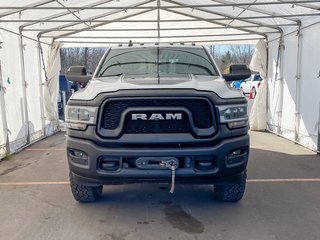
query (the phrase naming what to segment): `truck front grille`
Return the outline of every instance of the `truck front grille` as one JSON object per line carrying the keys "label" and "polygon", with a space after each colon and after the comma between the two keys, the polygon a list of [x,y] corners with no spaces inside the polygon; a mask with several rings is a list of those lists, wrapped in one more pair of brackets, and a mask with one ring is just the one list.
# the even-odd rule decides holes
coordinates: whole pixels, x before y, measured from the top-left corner
{"label": "truck front grille", "polygon": [[[143,122],[135,120],[132,120],[130,115],[129,114],[126,118],[124,127],[125,133],[179,133],[188,133],[192,130],[190,130],[189,122],[187,114],[181,113],[182,115],[182,120],[172,120],[150,121],[145,121]],[[156,112],[161,114],[161,116],[165,116],[165,112],[158,111]]]}
{"label": "truck front grille", "polygon": [[[100,118],[100,129],[108,135],[118,135],[128,133],[140,134],[149,133],[189,133],[196,134],[198,128],[203,130],[215,128],[215,122],[213,105],[205,98],[189,98],[135,98],[127,99],[113,98],[107,99],[105,103],[102,106]],[[177,113],[181,114],[182,118],[181,120],[173,119],[168,120],[164,119],[160,120],[132,120],[132,113],[144,113],[149,115],[152,113],[156,113],[166,117],[166,113]]]}

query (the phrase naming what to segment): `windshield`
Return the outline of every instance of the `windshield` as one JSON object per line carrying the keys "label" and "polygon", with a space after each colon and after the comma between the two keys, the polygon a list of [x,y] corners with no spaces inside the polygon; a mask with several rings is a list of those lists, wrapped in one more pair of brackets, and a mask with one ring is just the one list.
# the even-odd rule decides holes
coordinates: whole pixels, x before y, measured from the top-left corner
{"label": "windshield", "polygon": [[189,74],[200,75],[215,76],[219,75],[217,70],[213,65],[204,49],[203,48],[171,47],[146,47],[142,48],[134,48],[130,49],[126,48],[122,49],[111,49],[104,61],[97,75],[98,77],[102,77],[126,75],[135,75],[171,76],[175,76],[183,74]]}

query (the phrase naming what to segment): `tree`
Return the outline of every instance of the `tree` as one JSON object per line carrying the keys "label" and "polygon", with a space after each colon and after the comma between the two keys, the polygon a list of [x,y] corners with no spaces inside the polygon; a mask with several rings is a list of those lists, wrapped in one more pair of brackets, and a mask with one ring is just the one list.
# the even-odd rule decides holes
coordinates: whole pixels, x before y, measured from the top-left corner
{"label": "tree", "polygon": [[230,46],[230,50],[232,53],[232,59],[233,63],[239,63],[249,65],[253,54],[254,49],[252,45],[232,45]]}
{"label": "tree", "polygon": [[106,50],[106,48],[63,48],[60,50],[61,64],[61,74],[65,74],[67,70],[70,66],[80,65],[81,66],[85,66],[87,70],[89,73],[93,73],[99,62],[101,58]]}
{"label": "tree", "polygon": [[220,68],[222,71],[222,73],[225,69],[227,67],[231,64],[233,63],[232,56],[232,55],[229,50],[224,54],[222,55],[220,60],[221,64],[220,63]]}
{"label": "tree", "polygon": [[227,67],[232,64],[244,64],[249,65],[253,54],[254,49],[253,45],[249,45],[243,44],[241,45],[225,45],[209,46],[208,48],[211,55],[212,55],[221,71],[223,72],[223,70]]}

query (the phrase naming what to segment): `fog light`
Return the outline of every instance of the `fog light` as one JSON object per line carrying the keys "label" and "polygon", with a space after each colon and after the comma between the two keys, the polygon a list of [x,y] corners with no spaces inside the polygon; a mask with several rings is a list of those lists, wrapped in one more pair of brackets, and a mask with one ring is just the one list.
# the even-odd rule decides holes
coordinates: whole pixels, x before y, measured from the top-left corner
{"label": "fog light", "polygon": [[83,165],[88,165],[88,156],[83,152],[78,150],[70,149],[69,149],[68,153],[71,161],[78,164]]}
{"label": "fog light", "polygon": [[241,150],[235,150],[237,151],[233,151],[232,154],[233,156],[240,155],[241,154]]}
{"label": "fog light", "polygon": [[85,130],[87,126],[87,124],[83,123],[67,123],[67,128],[81,130]]}
{"label": "fog light", "polygon": [[248,121],[247,120],[243,120],[243,121],[230,122],[228,123],[228,127],[232,129],[244,127],[248,125]]}
{"label": "fog light", "polygon": [[233,150],[232,152],[228,154],[227,161],[227,165],[239,165],[243,163],[247,158],[248,156],[248,152],[247,148],[243,148],[241,149]]}

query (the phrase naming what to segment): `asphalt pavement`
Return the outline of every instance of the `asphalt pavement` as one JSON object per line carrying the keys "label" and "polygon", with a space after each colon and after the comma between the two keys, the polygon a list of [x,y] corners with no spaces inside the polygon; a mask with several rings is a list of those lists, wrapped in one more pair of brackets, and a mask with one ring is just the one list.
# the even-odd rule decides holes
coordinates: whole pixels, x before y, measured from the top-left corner
{"label": "asphalt pavement", "polygon": [[251,132],[251,148],[248,175],[247,191],[243,200],[236,204],[216,202],[213,198],[213,187],[208,185],[177,185],[174,195],[169,193],[169,186],[165,184],[139,184],[104,187],[102,200],[96,203],[80,204],[73,200],[68,184],[68,170],[65,151],[65,133],[60,133],[41,141],[14,155],[0,162],[0,239],[7,240],[67,239],[88,240],[118,240],[165,239],[169,240],[182,239],[249,240],[320,240],[320,156],[298,145],[269,133]]}

